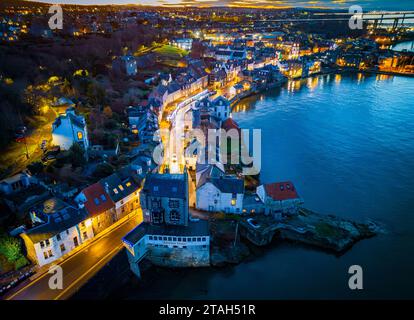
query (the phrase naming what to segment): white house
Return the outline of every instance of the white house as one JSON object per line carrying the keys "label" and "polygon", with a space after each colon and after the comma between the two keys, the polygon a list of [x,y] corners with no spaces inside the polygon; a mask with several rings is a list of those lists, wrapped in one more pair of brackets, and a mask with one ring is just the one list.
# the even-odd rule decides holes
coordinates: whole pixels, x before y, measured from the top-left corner
{"label": "white house", "polygon": [[196,193],[196,205],[197,209],[214,212],[222,211],[228,213],[241,213],[242,211],[244,194],[244,181],[235,177],[224,176],[226,177],[211,178],[198,186]]}
{"label": "white house", "polygon": [[128,76],[132,76],[137,74],[137,63],[135,57],[131,55],[126,55],[121,58],[124,64],[124,68],[126,73]]}
{"label": "white house", "polygon": [[20,235],[24,241],[28,256],[31,260],[41,266],[48,264],[64,256],[80,245],[94,237],[91,220],[85,210],[72,207],[57,198],[52,198],[47,200],[41,205],[31,210],[30,215],[32,221],[33,227],[25,231]]}
{"label": "white house", "polygon": [[178,38],[180,39],[175,39],[170,41],[170,45],[177,47],[184,50],[190,51],[192,48],[193,39],[191,38]]}
{"label": "white house", "polygon": [[17,174],[8,178],[4,179],[0,181],[0,191],[6,194],[10,194],[14,192],[17,192],[30,186],[31,182],[31,176],[27,173],[24,172]]}
{"label": "white house", "polygon": [[288,181],[286,182],[281,182],[265,184],[258,186],[256,190],[256,194],[264,204],[266,213],[273,214],[276,218],[280,218],[284,215],[289,214],[295,214],[297,211],[299,205],[303,204],[303,200],[300,198],[296,189],[292,182]]}
{"label": "white house", "polygon": [[214,115],[222,121],[226,120],[230,115],[230,102],[226,98],[222,96],[219,96],[212,101],[212,102],[214,113]]}
{"label": "white house", "polygon": [[61,114],[58,118],[57,117],[52,125],[52,144],[55,145],[60,146],[61,150],[68,150],[74,143],[78,143],[86,150],[89,146],[87,127],[85,119],[83,116],[76,115],[74,108],[68,108],[65,114]]}

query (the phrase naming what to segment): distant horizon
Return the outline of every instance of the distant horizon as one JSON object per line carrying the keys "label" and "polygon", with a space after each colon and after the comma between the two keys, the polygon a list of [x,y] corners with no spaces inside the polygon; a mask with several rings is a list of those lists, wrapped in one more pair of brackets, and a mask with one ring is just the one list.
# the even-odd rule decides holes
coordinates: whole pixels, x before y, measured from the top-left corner
{"label": "distant horizon", "polygon": [[28,2],[36,2],[52,4],[87,5],[98,5],[102,6],[109,5],[135,5],[159,7],[229,7],[273,9],[303,8],[306,9],[334,9],[341,10],[347,9],[352,5],[360,5],[365,11],[372,10],[414,10],[414,1],[410,0],[401,0],[396,3],[392,1],[380,0],[315,0],[235,0],[141,0],[137,1],[129,0],[21,0]]}

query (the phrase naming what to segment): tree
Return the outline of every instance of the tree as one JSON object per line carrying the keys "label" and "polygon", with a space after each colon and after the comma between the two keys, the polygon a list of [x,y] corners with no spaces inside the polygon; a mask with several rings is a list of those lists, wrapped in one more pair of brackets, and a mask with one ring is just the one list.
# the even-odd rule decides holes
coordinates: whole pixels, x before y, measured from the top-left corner
{"label": "tree", "polygon": [[19,240],[11,237],[5,236],[0,239],[0,253],[6,257],[8,261],[13,263],[15,262],[22,257],[21,251],[20,244]]}
{"label": "tree", "polygon": [[108,176],[112,174],[114,171],[113,167],[110,164],[106,163],[100,163],[102,164],[98,164],[94,172],[93,171],[93,176],[100,179]]}
{"label": "tree", "polygon": [[74,143],[69,150],[70,155],[69,158],[74,168],[83,166],[86,162],[84,151],[84,150],[79,144],[75,143]]}

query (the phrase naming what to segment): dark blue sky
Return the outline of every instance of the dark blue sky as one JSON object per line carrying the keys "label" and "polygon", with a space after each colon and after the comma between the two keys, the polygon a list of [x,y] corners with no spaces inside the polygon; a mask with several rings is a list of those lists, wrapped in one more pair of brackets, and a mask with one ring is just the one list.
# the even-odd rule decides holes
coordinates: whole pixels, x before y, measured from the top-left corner
{"label": "dark blue sky", "polygon": [[181,6],[188,5],[211,6],[226,6],[230,5],[235,6],[284,7],[321,7],[337,9],[349,8],[352,5],[359,5],[365,10],[414,10],[414,0],[307,0],[309,1],[301,0],[39,0],[43,2],[56,3],[87,4],[134,4],[157,5],[170,5]]}

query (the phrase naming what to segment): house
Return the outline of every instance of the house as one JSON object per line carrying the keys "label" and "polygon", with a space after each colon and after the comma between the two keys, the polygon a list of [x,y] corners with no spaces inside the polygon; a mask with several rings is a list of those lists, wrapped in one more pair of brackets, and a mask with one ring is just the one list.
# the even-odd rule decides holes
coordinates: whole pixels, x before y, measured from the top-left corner
{"label": "house", "polygon": [[180,48],[180,49],[190,51],[192,48],[193,39],[191,38],[178,38],[180,39],[175,39],[170,41],[170,45],[173,46]]}
{"label": "house", "polygon": [[228,213],[242,213],[244,192],[244,181],[235,177],[227,176],[221,176],[217,178],[210,178],[203,182],[201,181],[197,187],[196,196],[196,205],[197,209],[213,212],[217,212],[220,211]]}
{"label": "house", "polygon": [[87,129],[85,118],[82,116],[76,115],[74,108],[68,108],[65,114],[61,114],[58,118],[56,118],[52,125],[52,145],[60,146],[61,150],[68,150],[76,142],[86,150],[88,149],[89,145]]}
{"label": "house", "polygon": [[264,204],[266,209],[265,210],[266,214],[271,214],[275,216],[275,218],[281,218],[287,214],[296,214],[299,206],[303,204],[303,200],[299,196],[297,190],[291,181],[285,182],[280,182],[265,184],[258,186],[256,190],[256,194]]}
{"label": "house", "polygon": [[126,248],[131,269],[140,279],[141,275],[139,267],[139,262],[145,258],[149,260],[156,265],[170,267],[202,267],[210,265],[210,239],[208,221],[202,220],[197,221],[189,221],[187,225],[156,225],[143,222],[134,229],[123,238],[123,243]]}
{"label": "house", "polygon": [[87,212],[71,206],[64,202],[56,198],[50,198],[30,211],[31,227],[20,234],[25,244],[28,257],[34,262],[41,266],[48,264],[68,254],[77,247],[87,241],[93,238],[94,234],[91,221],[88,217]]}
{"label": "house", "polygon": [[213,100],[212,103],[213,110],[213,114],[222,121],[226,120],[230,115],[231,110],[230,107],[230,101],[223,97],[223,96],[219,96]]}
{"label": "house", "polygon": [[136,175],[134,175],[134,170],[129,165],[127,167],[99,181],[106,193],[115,205],[115,221],[119,220],[130,214],[138,213],[140,204],[139,201],[139,195],[141,187],[141,183],[140,178]]}
{"label": "house", "polygon": [[133,56],[129,54],[117,58],[113,60],[112,64],[112,68],[127,75],[128,76],[133,76],[137,74],[137,62],[134,56]]}
{"label": "house", "polygon": [[78,204],[79,208],[84,208],[88,215],[91,219],[92,223],[92,227],[95,235],[102,231],[114,223],[116,220],[115,204],[106,192],[103,186],[98,182],[93,184],[82,190],[80,194],[76,196],[75,201]]}
{"label": "house", "polygon": [[180,225],[187,225],[189,220],[188,177],[186,169],[185,168],[184,174],[148,174],[145,180],[140,199],[145,222],[155,224]]}
{"label": "house", "polygon": [[0,191],[7,195],[25,189],[30,186],[31,182],[31,177],[28,173],[24,172],[20,173],[0,181]]}
{"label": "house", "polygon": [[206,182],[209,178],[217,178],[221,177],[225,175],[225,171],[224,166],[219,162],[214,163],[216,164],[205,164],[197,163],[196,166],[196,186],[200,186]]}

